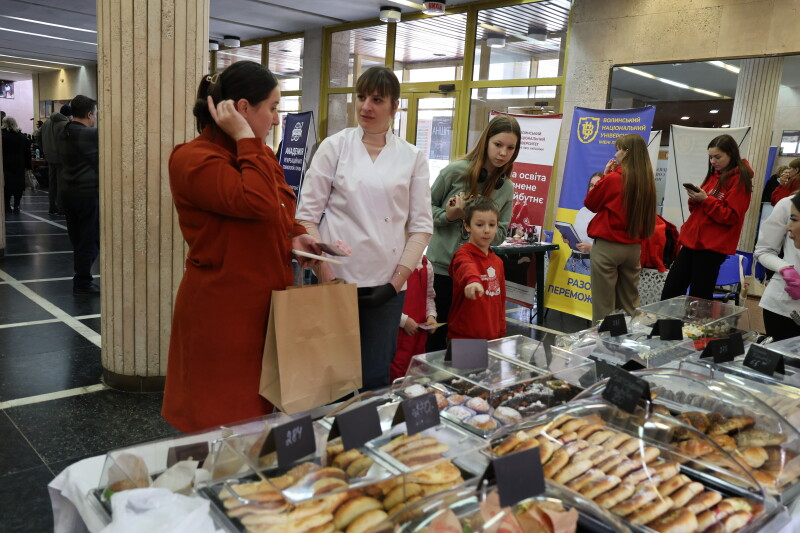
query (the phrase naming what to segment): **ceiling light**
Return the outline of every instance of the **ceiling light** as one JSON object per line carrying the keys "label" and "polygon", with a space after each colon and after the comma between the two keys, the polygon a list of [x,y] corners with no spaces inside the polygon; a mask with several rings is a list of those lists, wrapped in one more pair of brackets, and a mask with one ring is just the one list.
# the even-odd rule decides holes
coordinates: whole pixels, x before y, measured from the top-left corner
{"label": "ceiling light", "polygon": [[49,69],[56,70],[62,70],[61,68],[41,65],[37,65],[24,63],[15,62],[11,61],[7,61],[0,59],[0,63],[17,65],[24,66],[39,68]]}
{"label": "ceiling light", "polygon": [[715,114],[719,112],[719,109],[711,109],[708,113]]}
{"label": "ceiling light", "polygon": [[364,37],[362,40],[362,41],[367,42],[376,42],[377,40],[376,38],[368,37]]}
{"label": "ceiling light", "polygon": [[380,6],[379,18],[382,22],[391,23],[396,23],[400,21],[401,17],[401,13],[400,9],[395,7],[389,6]]}
{"label": "ceiling light", "polygon": [[620,67],[621,70],[644,77],[656,80],[663,83],[673,86],[711,96],[723,99],[729,99],[730,97],[711,91],[699,88],[692,87],[686,84],[659,77],[641,70],[629,67]]}
{"label": "ceiling light", "polygon": [[1,70],[0,71],[1,72],[17,74],[23,74],[25,73],[15,71]]}
{"label": "ceiling light", "polygon": [[560,7],[564,8],[568,10],[571,9],[571,1],[569,0],[552,0],[551,3]]}
{"label": "ceiling light", "polygon": [[690,119],[690,116],[683,116],[682,115],[681,120],[686,120]]}
{"label": "ceiling light", "polygon": [[62,28],[72,30],[93,33],[97,34],[96,30],[86,29],[45,22],[36,20],[6,15],[0,15],[0,17],[32,23]]}
{"label": "ceiling light", "polygon": [[408,0],[388,0],[388,1],[393,3],[410,7],[421,10],[425,8],[422,4]]}
{"label": "ceiling light", "polygon": [[630,67],[621,67],[621,70],[634,74],[644,77],[654,79],[658,79],[653,75],[644,71]]}
{"label": "ceiling light", "polygon": [[714,61],[708,61],[707,63],[712,65],[729,71],[736,74],[739,74],[740,68],[733,65],[728,64],[721,61],[716,60]]}
{"label": "ceiling light", "polygon": [[236,36],[225,35],[222,40],[222,45],[223,45],[229,48],[236,48],[240,47],[241,43],[240,38]]}
{"label": "ceiling light", "polygon": [[730,124],[725,124],[720,127],[724,128],[729,128],[730,126]]}
{"label": "ceiling light", "polygon": [[447,55],[443,53],[433,53],[434,56],[439,57],[444,57]]}
{"label": "ceiling light", "polygon": [[0,31],[7,31],[15,33],[40,37],[51,39],[58,40],[73,42],[90,45],[97,46],[97,43],[82,41],[60,37],[43,34],[12,29],[10,28],[0,27]]}
{"label": "ceiling light", "polygon": [[0,54],[0,57],[5,57],[30,61],[34,61],[38,62],[54,64],[59,65],[63,65],[76,67],[80,67],[83,65],[58,62],[46,60],[42,60],[37,58],[33,58],[17,56],[4,54]]}
{"label": "ceiling light", "polygon": [[528,29],[527,36],[537,41],[547,41],[547,30],[545,27],[537,26],[530,26]]}
{"label": "ceiling light", "polygon": [[209,40],[209,51],[218,51],[219,49],[219,42],[216,40]]}
{"label": "ceiling light", "polygon": [[506,43],[506,39],[505,35],[497,34],[489,34],[486,39],[486,43],[488,47],[493,48],[501,48],[505,47]]}
{"label": "ceiling light", "polygon": [[280,52],[290,53],[292,51],[289,49],[279,49]]}
{"label": "ceiling light", "polygon": [[441,15],[445,14],[446,4],[445,0],[439,1],[423,1],[423,13],[429,15]]}

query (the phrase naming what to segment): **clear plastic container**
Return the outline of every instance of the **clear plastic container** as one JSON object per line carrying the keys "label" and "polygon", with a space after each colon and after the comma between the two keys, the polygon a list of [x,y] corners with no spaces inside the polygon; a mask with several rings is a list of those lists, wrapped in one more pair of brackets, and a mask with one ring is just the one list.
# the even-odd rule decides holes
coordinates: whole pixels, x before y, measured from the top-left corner
{"label": "clear plastic container", "polygon": [[741,333],[745,341],[749,339],[754,335],[750,327],[748,308],[712,300],[706,300],[689,296],[680,296],[637,308],[638,313],[634,320],[641,325],[652,327],[660,319],[678,319],[684,322],[683,332],[685,336],[694,340],[696,349],[702,350],[710,339],[724,338],[734,333]]}
{"label": "clear plastic container", "polygon": [[[502,455],[527,447],[539,446],[546,478],[575,492],[617,516],[633,530],[649,532],[663,528],[665,521],[678,520],[686,527],[681,531],[702,531],[715,523],[728,521],[732,531],[759,532],[778,515],[785,517],[784,508],[756,482],[751,472],[743,467],[714,440],[659,408],[653,411],[640,407],[632,414],[622,411],[598,396],[590,396],[551,410],[524,423],[496,441],[492,453]],[[604,386],[602,382],[585,394],[600,394]]]}
{"label": "clear plastic container", "polygon": [[800,337],[796,337],[766,344],[763,348],[779,353],[783,359],[785,374],[776,372],[771,376],[754,370],[744,365],[745,356],[738,357],[733,361],[718,365],[720,370],[738,375],[753,381],[757,381],[772,385],[782,386],[795,389],[800,389]]}
{"label": "clear plastic container", "polygon": [[554,351],[547,348],[538,362],[542,368],[496,355],[494,351],[490,350],[488,367],[483,370],[471,370],[457,369],[445,360],[443,351],[419,355],[413,358],[406,376],[393,384],[393,389],[399,397],[404,398],[431,391],[435,392],[442,417],[481,436],[488,436],[503,426],[519,422],[524,417],[570,400],[585,387],[596,381],[596,371],[594,362],[572,354]]}

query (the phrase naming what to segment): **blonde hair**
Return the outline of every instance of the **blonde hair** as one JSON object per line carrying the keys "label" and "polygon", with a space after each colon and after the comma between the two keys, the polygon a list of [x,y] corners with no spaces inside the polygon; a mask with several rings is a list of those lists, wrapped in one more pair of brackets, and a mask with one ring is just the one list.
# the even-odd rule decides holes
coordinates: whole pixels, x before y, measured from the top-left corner
{"label": "blonde hair", "polygon": [[15,119],[10,116],[6,116],[2,122],[2,129],[4,129],[16,132],[20,132],[20,129]]}
{"label": "blonde hair", "polygon": [[[462,158],[470,161],[465,176],[465,190],[471,196],[482,194],[491,197],[498,179],[503,174],[510,174],[513,164],[519,153],[521,137],[520,126],[514,117],[501,114],[492,119],[484,129],[480,137],[470,152]],[[481,172],[486,163],[489,140],[496,135],[508,132],[518,137],[514,153],[508,162],[487,178],[483,192],[478,191],[478,183]]]}
{"label": "blonde hair", "polygon": [[647,239],[654,233],[656,214],[656,190],[653,170],[645,141],[639,134],[628,134],[620,137],[616,140],[615,145],[618,150],[624,150],[626,154],[622,161],[623,195],[622,200],[627,214],[627,234],[634,239]]}

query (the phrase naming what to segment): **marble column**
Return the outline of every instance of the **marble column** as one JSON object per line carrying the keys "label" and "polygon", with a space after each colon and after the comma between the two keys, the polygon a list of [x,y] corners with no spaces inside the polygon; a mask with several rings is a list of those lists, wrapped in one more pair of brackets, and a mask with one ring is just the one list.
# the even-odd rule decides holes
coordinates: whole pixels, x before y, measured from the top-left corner
{"label": "marble column", "polygon": [[168,159],[174,146],[197,136],[191,111],[200,77],[206,72],[208,57],[209,0],[97,0],[98,54],[98,108],[100,147],[100,168],[102,327],[102,359],[105,382],[112,387],[135,391],[158,390],[162,388],[166,371],[173,302],[184,269],[185,247],[174,210],[168,179]]}
{"label": "marble column", "polygon": [[766,57],[741,60],[730,127],[750,126],[750,145],[748,159],[754,171],[753,184],[753,192],[738,246],[739,250],[752,252],[757,238],[756,232],[760,214],[760,203],[769,149],[770,145],[780,83],[783,70],[783,57]]}

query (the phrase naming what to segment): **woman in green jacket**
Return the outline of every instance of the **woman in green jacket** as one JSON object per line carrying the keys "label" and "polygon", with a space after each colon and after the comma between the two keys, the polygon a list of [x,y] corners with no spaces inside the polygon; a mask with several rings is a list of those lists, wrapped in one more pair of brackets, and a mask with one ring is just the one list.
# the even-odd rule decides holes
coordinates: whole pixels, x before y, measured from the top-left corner
{"label": "woman in green jacket", "polygon": [[[499,245],[505,240],[512,213],[514,190],[513,184],[508,178],[515,160],[519,153],[521,136],[519,124],[514,117],[507,115],[498,115],[485,127],[479,139],[471,151],[461,159],[452,163],[443,169],[432,186],[431,196],[434,225],[434,232],[427,251],[427,258],[432,263],[434,272],[434,285],[439,322],[447,322],[452,298],[452,281],[448,274],[448,269],[453,256],[460,246],[469,239],[463,228],[464,206],[467,199],[481,194],[491,198],[500,206],[499,227],[492,245]],[[428,352],[446,349],[447,326],[443,326],[430,336],[426,348]]]}

